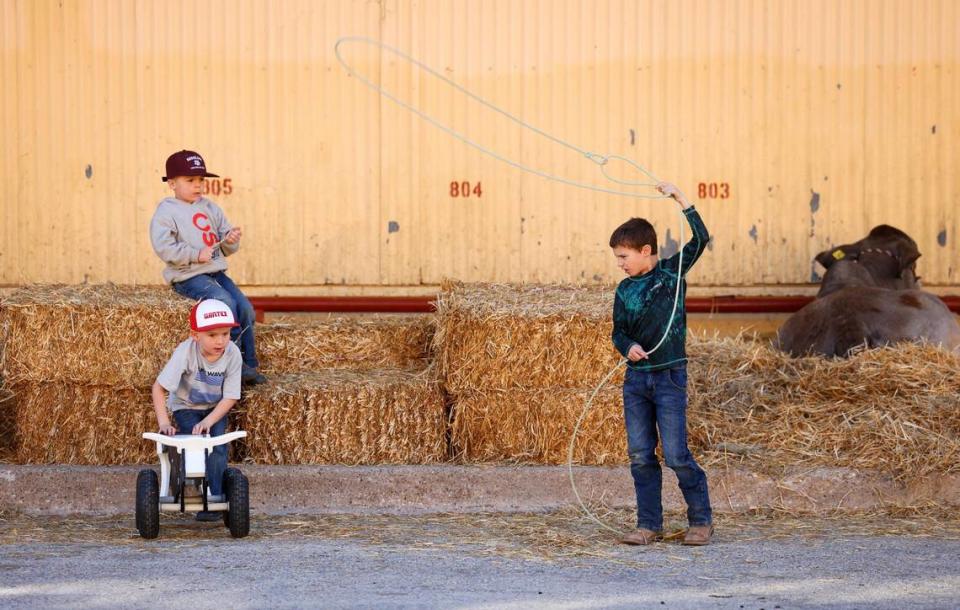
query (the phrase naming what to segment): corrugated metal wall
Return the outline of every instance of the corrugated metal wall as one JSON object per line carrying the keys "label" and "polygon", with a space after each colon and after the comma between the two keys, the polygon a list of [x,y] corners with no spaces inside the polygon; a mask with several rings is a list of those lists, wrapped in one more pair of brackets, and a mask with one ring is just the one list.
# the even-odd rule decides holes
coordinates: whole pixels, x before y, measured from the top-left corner
{"label": "corrugated metal wall", "polygon": [[[147,227],[156,202],[170,191],[159,180],[166,155],[181,148],[198,149],[229,184],[211,184],[231,220],[245,227],[244,249],[230,264],[239,283],[284,291],[321,291],[324,284],[360,287],[434,284],[446,277],[475,281],[612,281],[620,277],[605,242],[613,228],[631,215],[649,216],[660,229],[662,244],[677,240],[678,217],[671,204],[606,195],[546,181],[480,153],[360,84],[333,57],[334,43],[344,35],[371,37],[402,50],[475,93],[578,149],[632,158],[680,185],[697,204],[716,240],[696,272],[695,283],[736,286],[809,283],[816,251],[861,237],[874,223],[889,222],[913,234],[924,253],[919,270],[929,284],[958,285],[957,154],[960,139],[958,5],[954,0],[796,1],[455,0],[170,2],[0,0],[0,130],[0,207],[3,211],[0,283],[104,281],[158,283],[160,265],[149,246]],[[386,50],[356,42],[341,47],[350,65],[398,97],[508,159],[574,180],[610,188],[597,166],[577,152],[521,127]],[[624,163],[610,163],[609,172],[633,179]]]}

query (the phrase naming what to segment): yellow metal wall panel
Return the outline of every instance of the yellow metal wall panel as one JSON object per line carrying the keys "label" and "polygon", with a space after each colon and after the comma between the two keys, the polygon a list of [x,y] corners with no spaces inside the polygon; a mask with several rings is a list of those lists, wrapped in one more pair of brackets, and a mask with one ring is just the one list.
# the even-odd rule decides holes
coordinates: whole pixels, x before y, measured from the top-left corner
{"label": "yellow metal wall panel", "polygon": [[[619,278],[606,244],[611,230],[631,215],[651,218],[668,250],[679,241],[676,205],[582,190],[532,175],[476,150],[364,86],[338,65],[332,47],[342,35],[366,36],[402,50],[477,95],[563,142],[522,127],[398,56],[367,44],[344,45],[344,55],[359,72],[438,121],[508,159],[574,181],[616,189],[579,150],[632,158],[684,189],[701,210],[715,239],[692,277],[697,284],[741,286],[802,284],[816,279],[812,256],[833,244],[855,240],[879,222],[897,225],[916,237],[924,254],[919,271],[930,284],[957,285],[958,118],[958,6],[950,0],[761,1],[453,0],[171,2],[103,0],[0,1],[0,128],[0,193],[4,224],[0,255],[0,284],[96,281],[158,283],[161,266],[149,246],[147,227],[157,201],[170,191],[160,182],[165,156],[180,148],[198,149],[231,187],[212,196],[246,232],[241,252],[231,260],[231,274],[242,284],[289,291],[334,285],[358,287],[434,284],[447,277],[472,281],[612,281]],[[623,163],[611,161],[605,169],[626,180],[644,179]]]}
{"label": "yellow metal wall panel", "polygon": [[365,111],[380,104],[365,91],[344,88],[346,78],[333,59],[332,41],[344,31],[378,38],[381,8],[374,2],[256,2],[168,3],[92,0],[88,2],[3,2],[3,67],[13,86],[4,87],[3,207],[7,238],[0,247],[0,283],[106,281],[157,283],[162,266],[150,248],[147,228],[156,203],[170,192],[160,181],[166,155],[183,147],[201,151],[213,171],[231,179],[232,192],[213,197],[246,232],[242,253],[230,261],[235,277],[247,284],[378,283],[378,127]]}
{"label": "yellow metal wall panel", "polygon": [[[19,39],[18,21],[22,18],[13,2],[0,2],[0,78],[5,85],[0,94],[0,133],[4,139],[0,158],[0,205],[4,211],[2,233],[4,245],[13,243],[18,232],[19,220],[19,205],[11,205],[19,200],[19,190],[20,176],[18,172],[20,143],[20,115],[18,91],[18,65],[14,50],[24,42]],[[10,276],[20,267],[20,260],[16,252],[9,248],[0,246],[0,263]]]}

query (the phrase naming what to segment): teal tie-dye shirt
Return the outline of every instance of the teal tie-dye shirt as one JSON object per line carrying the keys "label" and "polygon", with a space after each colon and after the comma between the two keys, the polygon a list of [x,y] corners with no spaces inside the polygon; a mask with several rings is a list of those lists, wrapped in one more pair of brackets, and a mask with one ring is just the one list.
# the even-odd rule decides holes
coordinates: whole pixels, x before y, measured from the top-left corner
{"label": "teal tie-dye shirt", "polygon": [[670,319],[679,280],[680,294],[674,319],[667,336],[660,347],[646,359],[627,363],[631,368],[648,371],[659,370],[677,366],[686,362],[685,344],[686,326],[685,296],[686,288],[685,275],[705,250],[710,238],[706,228],[698,212],[691,206],[683,211],[692,230],[692,238],[683,248],[682,273],[680,267],[680,253],[665,259],[661,259],[653,269],[643,275],[625,278],[617,287],[613,311],[613,327],[612,340],[617,350],[625,357],[633,344],[639,344],[642,349],[650,350],[659,342]]}

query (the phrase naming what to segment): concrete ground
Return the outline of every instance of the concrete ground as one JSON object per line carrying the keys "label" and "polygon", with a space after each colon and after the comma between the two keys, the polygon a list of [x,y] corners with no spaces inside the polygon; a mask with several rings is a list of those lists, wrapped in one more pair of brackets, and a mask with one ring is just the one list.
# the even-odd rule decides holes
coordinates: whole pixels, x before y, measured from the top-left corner
{"label": "concrete ground", "polygon": [[[960,477],[902,483],[879,475],[835,468],[806,469],[766,475],[735,466],[710,469],[710,483],[718,532],[713,545],[696,549],[678,544],[684,525],[680,498],[671,471],[663,473],[668,540],[646,548],[619,546],[616,536],[588,519],[574,506],[565,467],[462,466],[243,466],[251,480],[252,529],[249,538],[233,540],[221,524],[197,523],[188,516],[164,515],[159,540],[141,540],[133,526],[133,485],[138,467],[0,466],[0,608],[119,608],[155,606],[201,608],[702,608],[770,610],[793,608],[960,608]],[[626,468],[578,467],[575,472],[581,492],[606,525],[625,532],[633,522],[631,483]]]}
{"label": "concrete ground", "polygon": [[[695,609],[880,608],[960,608],[960,521],[949,512],[897,518],[879,514],[817,518],[782,515],[719,515],[714,545],[698,548],[680,546],[676,538],[645,548],[627,547],[571,509],[551,512],[395,515],[281,515],[255,517],[250,537],[234,541],[220,524],[200,524],[180,516],[164,519],[159,540],[147,541],[137,537],[130,515],[60,517],[7,514],[0,517],[0,606],[7,608],[121,608],[155,606],[201,608],[669,608]],[[629,510],[606,513],[603,520],[619,528],[632,519]],[[669,516],[668,532],[680,534],[683,525],[680,513]]]}
{"label": "concrete ground", "polygon": [[[444,464],[423,466],[339,466],[317,465],[285,466],[240,465],[251,481],[251,509],[261,514],[314,513],[518,512],[557,510],[575,503],[566,466],[457,465]],[[734,513],[761,510],[828,512],[838,510],[870,511],[890,507],[913,507],[931,504],[960,506],[960,474],[898,481],[879,473],[832,467],[798,468],[774,474],[757,472],[738,465],[706,467],[714,511]],[[138,466],[0,465],[0,510],[38,514],[114,514],[129,511],[133,505]],[[620,508],[636,505],[628,467],[609,467],[577,467],[573,470],[578,488],[585,501]],[[664,469],[664,506],[668,510],[684,506],[673,471]]]}

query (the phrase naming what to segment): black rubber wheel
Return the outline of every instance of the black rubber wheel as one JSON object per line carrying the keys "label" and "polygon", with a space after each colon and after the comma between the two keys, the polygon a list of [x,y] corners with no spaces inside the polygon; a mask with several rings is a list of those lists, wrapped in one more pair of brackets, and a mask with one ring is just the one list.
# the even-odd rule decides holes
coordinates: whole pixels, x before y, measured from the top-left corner
{"label": "black rubber wheel", "polygon": [[[243,476],[240,470],[229,466],[224,473],[222,483],[222,491],[229,502],[231,484],[232,480],[236,477]],[[229,511],[223,511],[223,522],[225,527],[229,528],[230,526]]]}
{"label": "black rubber wheel", "polygon": [[247,536],[249,532],[249,487],[248,480],[238,469],[234,469],[237,473],[228,479],[227,499],[229,503],[229,509],[226,515],[227,525],[230,531],[231,537],[240,538]]}
{"label": "black rubber wheel", "polygon": [[143,469],[138,474],[136,488],[136,526],[141,536],[146,539],[153,539],[158,536],[160,523],[159,512],[159,484],[158,477],[155,471],[150,469]]}

